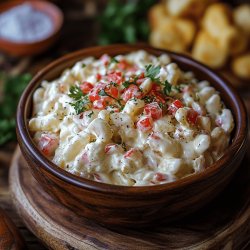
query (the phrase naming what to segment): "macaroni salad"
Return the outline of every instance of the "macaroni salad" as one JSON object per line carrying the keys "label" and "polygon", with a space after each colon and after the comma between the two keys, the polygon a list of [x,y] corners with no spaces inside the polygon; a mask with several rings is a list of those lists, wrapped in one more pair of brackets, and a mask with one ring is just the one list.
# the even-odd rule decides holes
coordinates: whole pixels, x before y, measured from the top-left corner
{"label": "macaroni salad", "polygon": [[71,69],[67,69],[59,78],[50,82],[44,80],[41,85],[35,92],[33,98],[33,115],[29,122],[29,128],[33,135],[35,143],[42,153],[60,167],[73,174],[96,181],[118,185],[137,186],[160,184],[173,181],[204,170],[210,166],[222,156],[230,141],[230,134],[234,127],[233,117],[230,110],[225,107],[218,92],[205,80],[201,81],[197,80],[192,72],[183,72],[176,63],[171,62],[167,53],[157,57],[144,51],[136,51],[128,54],[111,57],[105,54],[99,58],[88,57],[76,63]]}

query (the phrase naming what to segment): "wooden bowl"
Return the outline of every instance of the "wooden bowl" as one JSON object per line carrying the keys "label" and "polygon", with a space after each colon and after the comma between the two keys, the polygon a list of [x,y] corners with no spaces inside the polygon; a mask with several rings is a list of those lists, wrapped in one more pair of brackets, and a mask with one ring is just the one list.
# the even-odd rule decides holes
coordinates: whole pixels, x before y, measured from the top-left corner
{"label": "wooden bowl", "polygon": [[45,39],[34,42],[13,42],[9,40],[0,37],[0,50],[2,50],[13,56],[26,56],[38,54],[44,51],[50,47],[54,43],[58,37],[63,23],[63,15],[61,11],[58,7],[51,3],[46,1],[39,1],[41,0],[31,1],[15,0],[13,1],[8,1],[5,3],[0,5],[0,14],[5,11],[17,6],[25,2],[31,5],[35,9],[40,11],[46,14],[51,18],[53,25],[53,30],[51,34]]}
{"label": "wooden bowl", "polygon": [[[17,134],[20,147],[25,158],[34,176],[47,192],[53,196],[64,205],[78,214],[105,225],[116,227],[142,227],[178,219],[185,215],[194,212],[209,202],[222,191],[229,182],[242,160],[246,150],[247,134],[247,118],[245,108],[238,94],[221,78],[210,69],[203,65],[183,55],[153,48],[146,45],[110,45],[112,46],[94,47],[81,50],[63,57],[52,63],[39,72],[32,80],[21,97],[18,108],[17,117]],[[58,167],[40,153],[33,141],[28,128],[28,121],[31,116],[32,106],[32,95],[43,79],[51,80],[59,76],[63,70],[70,67],[76,62],[88,56],[100,57],[104,52],[114,56],[118,54],[125,54],[139,49],[143,49],[158,56],[166,52],[184,70],[190,70],[194,72],[198,79],[207,80],[219,91],[225,103],[232,111],[235,121],[235,128],[232,134],[231,144],[221,159],[204,171],[184,178],[171,183],[153,186],[135,187],[118,186],[96,182],[73,175]]]}

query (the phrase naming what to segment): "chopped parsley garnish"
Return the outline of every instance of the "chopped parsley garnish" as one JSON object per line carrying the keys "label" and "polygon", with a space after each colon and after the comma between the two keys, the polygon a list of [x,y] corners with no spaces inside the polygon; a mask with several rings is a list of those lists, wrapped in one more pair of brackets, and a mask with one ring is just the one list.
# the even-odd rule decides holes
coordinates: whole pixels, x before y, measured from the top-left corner
{"label": "chopped parsley garnish", "polygon": [[121,84],[125,87],[123,88],[128,88],[132,83],[133,85],[133,82],[127,81],[126,81]]}
{"label": "chopped parsley garnish", "polygon": [[69,92],[70,90],[69,97],[70,97],[76,100],[81,99],[84,95],[80,87],[78,86],[71,86]]}
{"label": "chopped parsley garnish", "polygon": [[146,70],[145,72],[145,76],[151,79],[152,81],[157,83],[158,84],[163,86],[163,92],[165,95],[169,95],[172,90],[173,86],[166,80],[163,82],[159,79],[161,78],[156,76],[160,73],[161,66],[154,66],[150,64],[145,66]]}
{"label": "chopped parsley garnish", "polygon": [[169,95],[171,91],[173,86],[166,80],[163,85],[164,87],[163,86],[163,91],[165,95]]}
{"label": "chopped parsley garnish", "polygon": [[74,107],[75,110],[77,115],[87,110],[86,106],[89,102],[88,96],[84,95],[79,86],[71,86],[70,89],[70,93],[68,94],[73,100],[74,98],[74,102],[69,103],[70,105]]}
{"label": "chopped parsley garnish", "polygon": [[90,118],[91,118],[94,113],[92,110],[87,116]]}
{"label": "chopped parsley garnish", "polygon": [[121,103],[121,100],[119,99],[117,99],[110,95],[104,90],[106,89],[102,89],[97,93],[101,96],[107,96],[117,101],[121,109],[125,108],[124,107]]}
{"label": "chopped parsley garnish", "polygon": [[113,86],[116,87],[119,85],[116,83],[111,81],[111,82],[108,84]]}
{"label": "chopped parsley garnish", "polygon": [[110,60],[110,64],[109,65],[113,63],[119,63],[119,61],[114,57],[113,56]]}
{"label": "chopped parsley garnish", "polygon": [[172,86],[172,90],[175,90],[177,92],[181,92],[182,88],[181,86]]}
{"label": "chopped parsley garnish", "polygon": [[130,79],[129,81],[125,81],[121,84],[125,87],[123,88],[127,88],[131,85],[137,85],[136,82],[136,80],[131,81]]}
{"label": "chopped parsley garnish", "polygon": [[155,97],[154,96],[150,96],[146,95],[146,96],[142,98],[145,102],[146,103],[150,103],[154,101],[155,99]]}
{"label": "chopped parsley garnish", "polygon": [[160,72],[161,67],[159,66],[154,67],[153,65],[149,65],[145,66],[146,69],[145,76],[150,78],[151,80],[155,82],[160,83],[160,78],[158,77],[156,77]]}
{"label": "chopped parsley garnish", "polygon": [[82,66],[82,68],[85,68],[86,66],[87,65],[83,63]]}

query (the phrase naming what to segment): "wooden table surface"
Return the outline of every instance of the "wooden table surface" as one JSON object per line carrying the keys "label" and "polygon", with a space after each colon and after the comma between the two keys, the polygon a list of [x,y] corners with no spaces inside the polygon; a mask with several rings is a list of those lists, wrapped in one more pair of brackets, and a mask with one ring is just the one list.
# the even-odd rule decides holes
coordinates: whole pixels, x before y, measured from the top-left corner
{"label": "wooden table surface", "polygon": [[[65,21],[61,36],[57,43],[47,52],[39,56],[33,58],[31,57],[18,59],[16,58],[11,58],[6,55],[0,53],[0,70],[3,70],[14,73],[29,72],[33,74],[53,59],[75,50],[85,47],[96,45],[96,36],[98,29],[95,19],[95,16],[99,9],[103,8],[103,4],[106,0],[99,0],[96,5],[93,0],[73,0],[75,1],[60,0],[54,1],[61,7],[65,15]],[[10,195],[8,184],[8,173],[11,160],[13,154],[16,146],[16,142],[10,142],[1,147],[0,148],[0,206],[12,219],[14,223],[19,229],[26,242],[29,249],[33,249],[40,250],[45,248],[33,234],[25,227],[13,206]],[[250,82],[249,87],[244,89],[238,90],[245,102],[248,110],[248,114],[250,118]]]}

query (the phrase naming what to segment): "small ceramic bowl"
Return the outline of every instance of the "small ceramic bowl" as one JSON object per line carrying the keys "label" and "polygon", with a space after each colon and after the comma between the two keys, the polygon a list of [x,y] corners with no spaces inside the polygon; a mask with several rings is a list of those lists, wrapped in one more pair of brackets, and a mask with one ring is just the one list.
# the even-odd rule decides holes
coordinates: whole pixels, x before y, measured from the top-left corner
{"label": "small ceramic bowl", "polygon": [[[209,202],[223,190],[229,182],[242,160],[246,150],[247,128],[247,118],[245,108],[238,94],[221,78],[210,69],[203,65],[183,55],[157,49],[144,45],[111,45],[111,46],[88,48],[68,55],[52,63],[39,72],[30,83],[20,99],[17,115],[17,134],[20,147],[34,176],[45,190],[61,203],[78,214],[105,225],[116,227],[142,227],[178,219],[197,210]],[[88,56],[100,57],[104,52],[113,56],[120,54],[125,54],[139,49],[143,49],[157,56],[166,53],[185,71],[193,71],[198,79],[207,80],[219,91],[227,107],[231,109],[235,120],[235,128],[232,134],[231,144],[222,158],[201,173],[194,174],[174,182],[160,185],[137,187],[118,186],[96,182],[73,175],[58,167],[40,153],[33,141],[28,128],[28,121],[31,117],[32,107],[32,95],[43,79],[52,80],[59,76],[63,70],[70,67],[76,62]]]}
{"label": "small ceramic bowl", "polygon": [[63,23],[63,15],[61,11],[58,7],[51,3],[46,1],[42,1],[38,0],[34,1],[12,0],[14,1],[8,1],[0,5],[0,14],[10,9],[19,5],[23,4],[23,3],[31,5],[34,9],[44,13],[48,15],[52,21],[52,31],[50,35],[44,39],[33,42],[14,42],[0,37],[0,50],[4,51],[9,54],[13,56],[28,56],[38,54],[44,51],[50,47],[54,43],[58,37]]}

